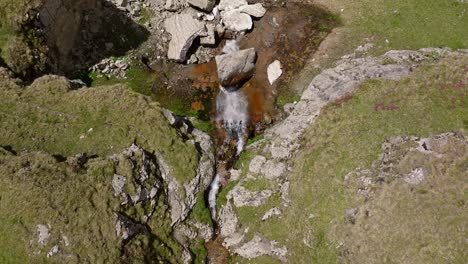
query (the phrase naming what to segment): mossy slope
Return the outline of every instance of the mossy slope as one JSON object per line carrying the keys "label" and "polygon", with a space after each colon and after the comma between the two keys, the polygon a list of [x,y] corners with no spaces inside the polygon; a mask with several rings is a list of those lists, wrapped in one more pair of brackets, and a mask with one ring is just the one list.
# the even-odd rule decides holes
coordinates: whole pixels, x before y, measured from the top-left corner
{"label": "mossy slope", "polygon": [[45,76],[35,81],[30,87],[22,88],[13,84],[9,81],[0,82],[0,116],[2,120],[0,127],[0,146],[9,146],[15,150],[45,151],[51,154],[65,157],[84,152],[91,156],[107,156],[126,148],[135,141],[147,151],[159,153],[173,170],[173,174],[180,182],[184,182],[194,176],[198,161],[198,155],[194,146],[188,142],[184,142],[178,138],[175,130],[171,128],[165,119],[158,104],[147,97],[133,92],[123,85],[74,90],[70,90],[70,84],[63,78],[52,76]]}

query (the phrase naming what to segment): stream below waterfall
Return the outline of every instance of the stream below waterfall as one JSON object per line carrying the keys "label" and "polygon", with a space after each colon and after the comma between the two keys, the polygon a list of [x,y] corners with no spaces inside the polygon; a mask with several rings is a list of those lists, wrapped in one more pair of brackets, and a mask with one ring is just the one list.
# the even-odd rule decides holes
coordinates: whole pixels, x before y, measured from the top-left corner
{"label": "stream below waterfall", "polygon": [[[249,138],[261,135],[265,129],[285,116],[281,109],[284,103],[294,101],[300,91],[292,91],[290,84],[295,81],[299,73],[304,67],[311,54],[317,50],[319,44],[338,23],[330,13],[315,6],[297,3],[289,3],[285,6],[271,6],[263,18],[254,21],[254,29],[236,40],[222,41],[215,50],[216,54],[227,54],[250,48],[255,48],[257,56],[254,75],[239,87],[222,87],[218,79],[216,62],[213,60],[205,64],[187,65],[168,63],[155,70],[156,78],[152,89],[154,97],[165,107],[180,115],[195,113],[197,118],[215,128],[208,131],[216,144],[217,173],[211,184],[206,198],[215,226],[217,226],[216,203],[218,193],[229,183],[229,173],[245,147]],[[222,246],[223,238],[215,234],[212,241],[206,243],[209,263],[227,263],[230,253]],[[276,60],[280,61],[283,74],[279,80],[272,84],[268,81],[267,67]]]}

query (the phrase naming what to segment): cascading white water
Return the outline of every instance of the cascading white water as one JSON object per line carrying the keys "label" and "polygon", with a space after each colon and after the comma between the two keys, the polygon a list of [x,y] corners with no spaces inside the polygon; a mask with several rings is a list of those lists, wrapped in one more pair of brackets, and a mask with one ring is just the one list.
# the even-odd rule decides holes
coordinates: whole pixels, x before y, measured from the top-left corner
{"label": "cascading white water", "polygon": [[212,218],[214,220],[216,220],[216,199],[219,189],[219,184],[220,178],[219,174],[216,174],[216,175],[212,182],[211,182],[208,200]]}
{"label": "cascading white water", "polygon": [[223,48],[222,52],[227,54],[236,52],[240,50],[237,44],[237,41],[235,40],[227,40],[225,46]]}
{"label": "cascading white water", "polygon": [[228,138],[227,139],[228,141],[232,139],[237,140],[237,148],[236,155],[238,155],[242,152],[244,145],[245,140],[244,139],[246,132],[247,125],[249,121],[248,108],[248,102],[246,97],[243,91],[239,90],[229,91],[222,87],[220,87],[220,91],[218,95],[216,103],[217,105],[217,119],[222,122],[224,128],[227,133]]}
{"label": "cascading white water", "polygon": [[[217,97],[216,103],[217,111],[217,121],[222,124],[227,135],[226,142],[233,140],[237,141],[236,150],[236,156],[240,155],[243,150],[245,144],[247,133],[247,128],[249,120],[248,107],[248,101],[246,96],[242,90],[234,88],[220,86],[220,91]],[[211,212],[212,218],[216,220],[216,198],[219,188],[220,177],[218,173],[211,183],[209,195],[209,205]],[[231,40],[226,42],[226,46],[222,49],[224,53],[231,53],[239,51],[236,40]]]}

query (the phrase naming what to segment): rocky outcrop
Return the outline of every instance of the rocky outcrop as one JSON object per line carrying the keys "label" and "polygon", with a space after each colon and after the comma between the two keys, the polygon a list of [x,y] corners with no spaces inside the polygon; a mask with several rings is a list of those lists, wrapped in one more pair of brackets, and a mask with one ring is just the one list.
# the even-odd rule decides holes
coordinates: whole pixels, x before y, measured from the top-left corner
{"label": "rocky outcrop", "polygon": [[243,50],[227,54],[216,56],[216,61],[218,72],[218,76],[220,83],[223,87],[228,87],[237,86],[251,77],[255,71],[256,53],[254,47],[249,49]]}
{"label": "rocky outcrop", "polygon": [[175,60],[180,62],[185,61],[188,51],[191,46],[194,39],[198,37],[207,35],[205,24],[195,19],[189,14],[177,14],[168,18],[165,22],[165,26],[166,30],[170,33],[172,37],[170,43],[169,42],[168,57],[170,59]]}
{"label": "rocky outcrop", "polygon": [[[1,131],[10,131],[10,125],[16,127],[15,134],[9,132],[7,137],[0,137],[0,143],[29,151],[17,153],[0,148],[0,190],[3,200],[9,205],[0,207],[0,215],[23,218],[23,228],[12,223],[12,232],[2,233],[3,238],[10,241],[19,239],[27,244],[19,246],[29,258],[27,262],[35,263],[47,257],[53,262],[103,262],[116,263],[150,258],[162,263],[192,263],[194,255],[190,252],[194,246],[200,247],[200,241],[209,239],[214,230],[210,227],[209,209],[204,207],[203,194],[207,189],[214,175],[215,160],[213,152],[213,143],[208,135],[194,128],[188,120],[175,116],[147,98],[120,86],[89,88],[74,90],[72,83],[65,78],[56,76],[44,76],[28,87],[21,87],[13,82],[0,80],[1,103],[10,105],[12,113],[2,119]],[[27,120],[33,118],[44,124],[43,129],[30,128],[28,123],[16,124],[17,120]],[[60,122],[41,122],[54,115]],[[38,144],[30,144],[26,140],[42,139]],[[16,211],[18,205],[31,210]],[[29,133],[28,139],[23,138],[23,129]],[[28,110],[29,106],[42,110],[34,111]],[[96,124],[93,120],[108,120]],[[197,203],[197,214],[192,213]],[[18,227],[25,232],[17,233]],[[129,252],[124,257],[120,252]],[[105,109],[104,118],[100,112]],[[52,156],[50,152],[60,154]]]}

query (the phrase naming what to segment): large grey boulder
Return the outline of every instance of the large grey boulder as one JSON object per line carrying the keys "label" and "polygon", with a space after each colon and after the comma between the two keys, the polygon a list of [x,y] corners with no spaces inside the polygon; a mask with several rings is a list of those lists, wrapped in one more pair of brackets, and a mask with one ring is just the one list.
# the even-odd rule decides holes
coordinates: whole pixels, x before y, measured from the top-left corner
{"label": "large grey boulder", "polygon": [[221,13],[221,15],[223,23],[228,29],[239,32],[244,31],[250,30],[253,26],[253,22],[251,16],[245,13],[243,13],[237,9],[226,11],[225,11]]}
{"label": "large grey boulder", "polygon": [[206,24],[194,18],[189,14],[177,14],[172,16],[165,20],[165,27],[167,31],[171,34],[172,38],[169,44],[168,54],[168,58],[174,60],[181,62],[186,60],[187,53],[193,42],[198,36],[207,36],[205,25]]}
{"label": "large grey boulder", "polygon": [[230,10],[235,9],[241,6],[248,5],[248,2],[245,0],[220,0],[220,2],[218,6],[219,10],[223,11],[224,10]]}
{"label": "large grey boulder", "polygon": [[191,5],[206,11],[211,11],[213,8],[215,4],[215,1],[213,0],[188,0],[188,3]]}
{"label": "large grey boulder", "polygon": [[232,53],[216,56],[215,58],[218,70],[218,76],[220,83],[223,87],[229,87],[236,86],[248,79],[253,75],[255,68],[256,56],[256,52],[254,48],[251,48]]}
{"label": "large grey boulder", "polygon": [[258,4],[250,5],[244,5],[239,7],[238,10],[243,13],[245,13],[251,16],[258,18],[260,18],[264,16],[266,12],[266,9],[263,7],[261,3],[256,3]]}

